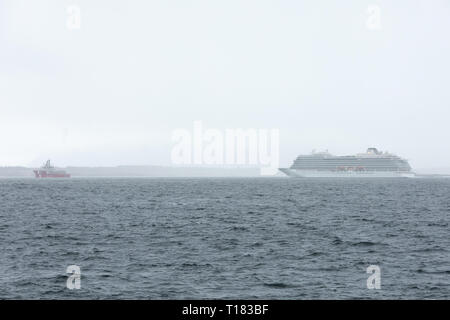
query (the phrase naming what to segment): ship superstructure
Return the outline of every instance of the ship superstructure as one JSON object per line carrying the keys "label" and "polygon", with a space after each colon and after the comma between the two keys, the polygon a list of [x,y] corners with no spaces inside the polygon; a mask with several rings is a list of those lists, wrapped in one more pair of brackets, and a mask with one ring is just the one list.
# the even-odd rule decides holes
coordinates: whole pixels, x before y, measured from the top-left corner
{"label": "ship superstructure", "polygon": [[328,152],[314,152],[309,155],[301,155],[297,157],[290,168],[280,168],[280,170],[289,176],[306,177],[412,177],[415,175],[412,171],[408,161],[394,154],[378,151],[378,148],[368,148],[366,152],[347,156],[337,156],[333,155]]}

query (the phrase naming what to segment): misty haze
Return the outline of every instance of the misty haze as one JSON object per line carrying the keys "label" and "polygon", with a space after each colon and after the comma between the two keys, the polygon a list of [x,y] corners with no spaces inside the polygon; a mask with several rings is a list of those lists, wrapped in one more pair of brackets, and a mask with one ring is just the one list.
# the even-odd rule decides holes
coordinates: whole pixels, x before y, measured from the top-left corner
{"label": "misty haze", "polygon": [[[59,166],[171,165],[172,132],[180,128],[192,129],[194,121],[201,120],[205,127],[223,130],[227,128],[274,128],[280,130],[280,166],[287,167],[298,154],[307,154],[314,150],[327,150],[338,155],[355,154],[373,146],[409,158],[414,169],[450,168],[450,154],[445,143],[450,137],[448,128],[450,92],[448,88],[450,69],[450,41],[444,41],[450,27],[448,1],[377,1],[380,11],[380,29],[368,29],[370,1],[325,2],[319,5],[313,2],[285,1],[274,3],[267,1],[154,1],[125,4],[121,1],[4,1],[0,3],[1,24],[0,121],[0,165],[37,167],[50,158]],[[74,3],[80,8],[79,28],[69,28],[75,21],[66,9]]]}

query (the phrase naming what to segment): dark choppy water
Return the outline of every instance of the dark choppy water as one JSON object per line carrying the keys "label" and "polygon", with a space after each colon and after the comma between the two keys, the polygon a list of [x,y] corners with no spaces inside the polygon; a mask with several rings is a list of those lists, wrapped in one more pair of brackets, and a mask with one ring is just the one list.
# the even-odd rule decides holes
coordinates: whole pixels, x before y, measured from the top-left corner
{"label": "dark choppy water", "polygon": [[[84,298],[148,298],[152,299],[217,298],[293,299],[328,298],[413,298],[450,299],[450,180],[407,179],[354,180],[262,179],[87,179],[53,180],[12,179],[0,180],[0,298]],[[81,290],[67,290],[66,285],[66,267],[73,264],[80,265],[81,273]],[[368,290],[366,269],[371,263],[381,267],[381,290]]]}

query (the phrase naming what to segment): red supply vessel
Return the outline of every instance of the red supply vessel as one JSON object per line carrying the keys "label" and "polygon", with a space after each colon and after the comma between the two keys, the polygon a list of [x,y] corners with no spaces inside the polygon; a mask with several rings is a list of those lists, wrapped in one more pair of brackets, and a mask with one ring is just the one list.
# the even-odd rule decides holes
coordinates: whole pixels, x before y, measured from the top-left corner
{"label": "red supply vessel", "polygon": [[48,159],[44,166],[36,170],[34,170],[35,177],[38,178],[70,178],[70,174],[63,170],[58,170],[53,167]]}

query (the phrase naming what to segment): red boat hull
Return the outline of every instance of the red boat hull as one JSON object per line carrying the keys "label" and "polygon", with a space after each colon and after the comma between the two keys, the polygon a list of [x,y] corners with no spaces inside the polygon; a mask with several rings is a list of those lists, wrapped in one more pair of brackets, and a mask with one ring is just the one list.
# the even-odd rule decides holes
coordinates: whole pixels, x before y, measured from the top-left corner
{"label": "red boat hull", "polygon": [[45,170],[34,170],[35,177],[38,178],[68,178],[72,177],[68,174],[64,172],[49,172]]}

